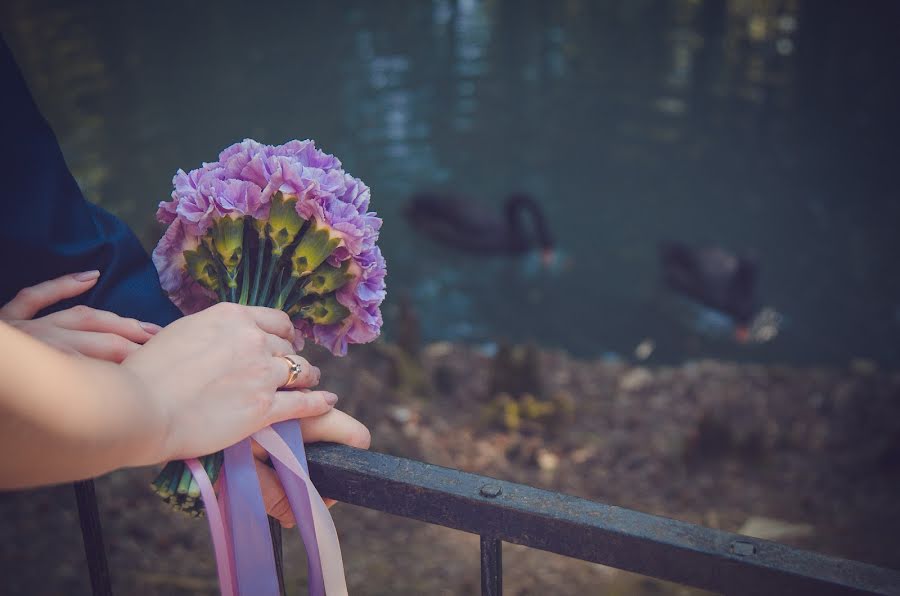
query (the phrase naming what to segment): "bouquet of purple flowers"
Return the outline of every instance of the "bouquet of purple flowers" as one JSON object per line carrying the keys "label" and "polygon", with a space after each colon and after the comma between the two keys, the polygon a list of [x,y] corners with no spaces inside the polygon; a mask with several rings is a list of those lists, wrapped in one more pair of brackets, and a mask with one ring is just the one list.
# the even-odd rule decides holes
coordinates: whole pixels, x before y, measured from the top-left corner
{"label": "bouquet of purple flowers", "polygon": [[[152,255],[164,290],[186,315],[223,301],[286,310],[295,325],[297,350],[306,338],[339,355],[345,355],[348,343],[366,343],[378,337],[382,323],[380,305],[385,296],[386,265],[376,242],[382,222],[369,208],[370,191],[362,181],[346,173],[338,159],[317,149],[312,141],[293,141],[272,147],[248,139],[225,149],[216,161],[189,172],[177,171],[171,201],[160,203],[156,217],[168,227]],[[278,594],[273,555],[263,547],[269,532],[248,438],[220,452],[197,459],[169,462],[153,483],[154,490],[176,508],[197,516],[207,510],[223,594]],[[309,479],[300,427],[295,423],[281,422],[254,433],[253,437],[270,455],[296,518],[306,548],[310,594],[347,594],[338,539],[327,508]],[[223,478],[217,495],[213,487],[219,475]]]}
{"label": "bouquet of purple flowers", "polygon": [[[337,355],[345,355],[348,343],[367,343],[378,337],[383,320],[379,307],[384,298],[386,266],[377,243],[381,221],[369,208],[370,190],[362,181],[344,172],[340,160],[317,149],[313,141],[293,141],[277,146],[264,145],[249,139],[222,150],[217,160],[187,173],[180,169],[175,176],[172,200],[160,203],[156,217],[168,227],[152,255],[164,290],[186,315],[223,301],[282,309],[290,315],[297,330],[297,349],[306,337]],[[176,508],[198,516],[202,510],[199,486],[183,462],[170,462],[153,483],[154,490]],[[200,460],[213,483],[217,477],[223,460],[221,451]]]}

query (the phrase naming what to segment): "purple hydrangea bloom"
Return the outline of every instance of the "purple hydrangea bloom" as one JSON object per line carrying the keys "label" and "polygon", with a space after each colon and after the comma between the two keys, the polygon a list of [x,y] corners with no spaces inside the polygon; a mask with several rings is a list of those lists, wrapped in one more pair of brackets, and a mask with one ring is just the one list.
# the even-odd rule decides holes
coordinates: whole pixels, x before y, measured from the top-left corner
{"label": "purple hydrangea bloom", "polygon": [[386,264],[380,250],[376,245],[367,251],[353,258],[350,271],[356,278],[339,290],[336,295],[338,301],[351,312],[350,316],[342,323],[331,325],[313,325],[313,335],[317,343],[326,347],[337,355],[345,355],[348,343],[368,343],[377,337],[383,322],[379,307],[386,294],[385,286]]}
{"label": "purple hydrangea bloom", "polygon": [[208,307],[217,302],[216,296],[198,284],[187,272],[184,251],[196,249],[200,242],[198,237],[187,232],[181,220],[175,219],[158,243],[152,254],[152,260],[159,274],[161,286],[167,293],[178,308],[185,314],[192,314]]}
{"label": "purple hydrangea bloom", "polygon": [[192,234],[200,236],[205,233],[209,227],[215,214],[214,192],[213,183],[222,179],[221,169],[215,164],[204,164],[200,169],[192,170],[189,174],[179,169],[173,180],[174,189],[171,202],[159,204],[158,217],[162,212],[167,217],[161,217],[160,221],[164,222],[169,219],[168,214],[174,214]]}
{"label": "purple hydrangea bloom", "polygon": [[159,203],[157,220],[169,226],[153,255],[164,288],[184,313],[195,312],[217,301],[213,295],[194,281],[186,271],[183,251],[197,244],[218,218],[235,215],[267,219],[273,195],[277,192],[298,197],[296,209],[300,217],[328,227],[341,243],[327,259],[333,267],[351,258],[355,279],[337,292],[337,298],[351,313],[347,319],[336,325],[314,325],[302,319],[295,321],[301,339],[308,336],[337,354],[345,355],[347,344],[370,342],[379,334],[382,320],[379,308],[384,298],[385,262],[376,245],[382,221],[369,208],[370,190],[362,181],[346,173],[339,159],[319,150],[311,140],[289,142],[273,147],[247,139],[223,149],[216,162],[206,163],[191,172],[178,171],[173,180],[172,201]]}
{"label": "purple hydrangea bloom", "polygon": [[262,190],[256,185],[251,182],[234,179],[226,180],[211,180],[207,189],[216,209],[217,215],[222,216],[231,214],[257,216],[261,210],[261,200]]}
{"label": "purple hydrangea bloom", "polygon": [[341,170],[342,166],[341,162],[335,157],[325,153],[316,148],[314,142],[310,140],[301,141],[293,140],[279,146],[272,147],[272,155],[283,156],[293,158],[306,167],[311,167],[326,170]]}
{"label": "purple hydrangea bloom", "polygon": [[352,204],[361,213],[365,213],[368,209],[370,198],[370,188],[359,179],[345,173],[344,183],[345,189],[344,194],[339,197],[341,201]]}
{"label": "purple hydrangea bloom", "polygon": [[367,305],[380,305],[386,295],[385,279],[386,275],[386,264],[379,247],[374,246],[363,253],[356,259],[363,271],[360,282],[355,289],[355,294],[360,301]]}
{"label": "purple hydrangea bloom", "polygon": [[325,214],[324,218],[341,237],[344,243],[335,251],[337,260],[342,261],[351,256],[360,254],[368,241],[374,242],[377,237],[378,230],[369,224],[364,217],[353,205],[333,198],[327,201],[323,210]]}

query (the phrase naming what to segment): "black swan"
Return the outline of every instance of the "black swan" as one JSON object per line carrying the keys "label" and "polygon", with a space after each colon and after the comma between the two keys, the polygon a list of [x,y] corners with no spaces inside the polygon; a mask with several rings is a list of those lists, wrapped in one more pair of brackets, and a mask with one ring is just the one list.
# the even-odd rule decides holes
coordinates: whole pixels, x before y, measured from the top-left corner
{"label": "black swan", "polygon": [[[534,248],[540,248],[545,264],[553,261],[554,255],[554,242],[541,209],[534,199],[525,194],[512,194],[505,200],[502,217],[494,212],[488,211],[475,202],[455,196],[427,193],[419,193],[411,197],[404,210],[404,215],[417,231],[439,243],[469,252],[490,255],[500,254],[513,255],[523,254]],[[530,214],[533,231],[529,233],[523,218]]]}
{"label": "black swan", "polygon": [[664,281],[672,289],[708,307],[730,316],[736,324],[735,337],[741,341],[747,341],[749,334],[749,326],[757,309],[755,290],[758,274],[758,267],[755,262],[745,257],[738,256],[716,246],[693,247],[672,241],[660,244],[659,251]]}

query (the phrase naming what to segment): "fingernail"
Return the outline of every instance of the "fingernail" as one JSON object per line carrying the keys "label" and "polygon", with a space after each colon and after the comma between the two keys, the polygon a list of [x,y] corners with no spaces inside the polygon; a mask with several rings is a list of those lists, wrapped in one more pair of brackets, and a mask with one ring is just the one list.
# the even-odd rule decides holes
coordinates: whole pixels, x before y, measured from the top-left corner
{"label": "fingernail", "polygon": [[337,395],[333,393],[326,393],[325,396],[325,400],[327,404],[332,406],[336,404],[338,400],[339,399]]}
{"label": "fingernail", "polygon": [[100,274],[100,270],[92,270],[73,274],[74,279],[81,282],[85,282],[93,280],[98,278]]}
{"label": "fingernail", "polygon": [[140,326],[149,334],[154,335],[163,329],[160,326],[152,323],[146,322],[140,322]]}

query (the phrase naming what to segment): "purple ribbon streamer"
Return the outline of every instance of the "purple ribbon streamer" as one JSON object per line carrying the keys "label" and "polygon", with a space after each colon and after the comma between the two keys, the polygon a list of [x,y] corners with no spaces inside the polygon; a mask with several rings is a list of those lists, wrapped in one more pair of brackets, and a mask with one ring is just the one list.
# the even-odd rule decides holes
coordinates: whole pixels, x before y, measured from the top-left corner
{"label": "purple ribbon streamer", "polygon": [[217,570],[220,588],[222,596],[235,596],[234,585],[233,567],[231,557],[230,537],[223,521],[220,505],[216,498],[215,492],[204,467],[196,458],[191,458],[184,461],[197,481],[207,513],[217,564]]}
{"label": "purple ribbon streamer", "polygon": [[228,496],[228,518],[234,552],[238,591],[240,595],[267,596],[280,596],[269,526],[251,449],[251,443],[249,438],[225,449],[224,453],[225,483]]}
{"label": "purple ribbon streamer", "polygon": [[288,470],[301,479],[303,487],[307,490],[312,510],[312,516],[321,556],[322,570],[326,592],[330,596],[347,596],[348,592],[339,540],[331,516],[320,495],[301,466],[294,453],[281,436],[269,426],[253,434],[253,438],[274,458],[280,460]]}
{"label": "purple ribbon streamer", "polygon": [[305,453],[305,448],[302,436],[301,426],[298,420],[287,420],[270,425],[285,441],[292,450],[299,462],[301,467],[308,476],[309,473],[308,464]]}
{"label": "purple ribbon streamer", "polygon": [[231,585],[235,587],[239,584],[237,582],[236,569],[234,563],[235,558],[234,551],[234,547],[232,543],[231,534],[228,524],[229,514],[229,507],[227,495],[226,475],[224,465],[220,472],[220,484],[218,501],[222,512],[221,519],[227,539],[226,543],[228,552],[229,572],[231,580]]}
{"label": "purple ribbon streamer", "polygon": [[[274,466],[290,503],[307,553],[309,595],[314,596],[326,596],[325,587],[318,542],[315,529],[309,494],[300,478],[278,459],[273,457]],[[308,469],[300,426],[297,420],[292,420],[273,424],[272,428],[285,442],[294,454],[303,470],[308,474]]]}
{"label": "purple ribbon streamer", "polygon": [[[195,459],[186,462],[197,479],[207,506],[218,566],[220,585],[223,596],[248,594],[266,596],[277,596],[278,588],[270,533],[249,438],[226,449],[218,501],[202,467]],[[252,436],[272,455],[272,459],[289,501],[307,551],[309,592],[312,596],[347,595],[339,543],[328,511],[309,479],[301,431],[297,421],[288,421],[260,431]],[[328,564],[323,566],[322,548],[329,555]],[[324,544],[320,544],[318,534],[321,530]]]}

